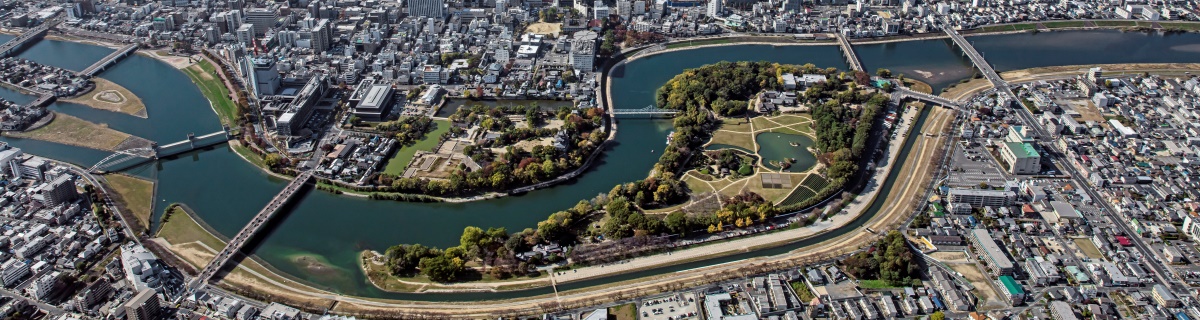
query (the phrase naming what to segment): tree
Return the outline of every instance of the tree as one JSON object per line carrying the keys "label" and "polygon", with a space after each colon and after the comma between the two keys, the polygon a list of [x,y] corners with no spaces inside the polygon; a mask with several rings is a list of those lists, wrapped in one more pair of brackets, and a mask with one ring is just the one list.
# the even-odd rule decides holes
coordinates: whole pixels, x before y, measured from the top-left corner
{"label": "tree", "polygon": [[480,243],[486,236],[484,232],[481,228],[473,226],[467,226],[464,230],[460,238],[460,246],[464,249],[468,249],[475,246],[479,245]]}
{"label": "tree", "polygon": [[270,153],[264,157],[263,164],[270,168],[274,168],[282,164],[282,157],[275,153]]}
{"label": "tree", "polygon": [[426,258],[420,260],[419,265],[420,271],[432,280],[438,282],[451,282],[457,279],[460,274],[463,270],[464,264],[461,259],[451,257],[447,255],[440,255]]}
{"label": "tree", "polygon": [[888,69],[884,68],[879,68],[876,73],[878,77],[889,78],[891,77],[891,71]]}
{"label": "tree", "polygon": [[933,320],[945,320],[945,314],[942,312],[944,311],[937,311],[930,315],[930,319]]}

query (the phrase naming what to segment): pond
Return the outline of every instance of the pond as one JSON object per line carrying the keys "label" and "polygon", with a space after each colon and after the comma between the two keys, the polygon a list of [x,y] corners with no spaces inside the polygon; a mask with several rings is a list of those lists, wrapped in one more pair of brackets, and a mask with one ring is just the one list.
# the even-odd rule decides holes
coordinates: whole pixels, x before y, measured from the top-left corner
{"label": "pond", "polygon": [[[816,164],[816,158],[807,148],[813,145],[814,141],[806,136],[802,135],[768,132],[762,132],[755,137],[759,148],[758,154],[762,157],[762,165],[773,170],[780,170],[790,172],[802,172],[807,170]],[[794,158],[795,162],[786,170],[782,170],[780,164],[790,158]]]}

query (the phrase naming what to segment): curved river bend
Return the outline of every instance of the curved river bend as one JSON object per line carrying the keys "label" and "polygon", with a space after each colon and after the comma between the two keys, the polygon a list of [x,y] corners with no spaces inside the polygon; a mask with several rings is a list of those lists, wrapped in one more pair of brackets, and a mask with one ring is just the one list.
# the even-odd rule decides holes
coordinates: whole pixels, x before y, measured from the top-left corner
{"label": "curved river bend", "polygon": [[[380,298],[435,301],[461,301],[514,298],[551,293],[549,288],[493,293],[408,294],[383,292],[370,285],[357,267],[358,251],[365,249],[382,250],[397,243],[419,243],[442,247],[455,245],[464,226],[505,227],[512,231],[531,227],[551,213],[610,190],[614,185],[645,177],[660,153],[671,123],[660,120],[621,120],[617,142],[586,175],[569,183],[519,196],[460,204],[432,204],[373,201],[314,191],[303,197],[253,249],[254,253],[280,270],[319,287],[343,294]],[[158,179],[158,209],[169,202],[187,202],[213,228],[226,235],[236,233],[286,182],[272,178],[245,162],[225,146],[220,146],[132,170],[134,174]],[[1200,62],[1193,48],[1200,43],[1200,34],[1158,35],[1109,31],[1073,31],[972,37],[972,41],[1000,71],[1050,65],[1143,62]],[[50,108],[155,141],[166,142],[181,140],[188,132],[203,133],[220,130],[219,122],[199,90],[180,72],[150,57],[132,56],[99,75],[131,90],[148,104],[149,120],[58,102]],[[813,63],[821,67],[847,68],[837,46],[787,46],[739,45],[674,52],[635,60],[612,71],[614,103],[617,107],[639,108],[652,103],[654,90],[684,69],[721,61],[769,60],[784,63]],[[974,73],[968,63],[947,39],[854,46],[868,69],[885,68],[931,83],[935,91]],[[111,49],[75,43],[43,40],[20,55],[25,58],[77,71],[106,55]],[[562,291],[759,256],[781,253],[825,239],[821,237],[787,246],[611,277],[561,284]],[[14,145],[35,154],[88,165],[106,156],[104,152],[43,142],[3,138]],[[294,262],[305,256],[325,264],[325,268],[309,270]],[[21,102],[31,98],[0,88],[0,97]],[[878,204],[846,230],[860,225],[877,211]],[[883,187],[889,188],[896,177],[892,175]],[[902,152],[909,151],[912,141],[907,141]],[[12,36],[0,36],[3,42]]]}

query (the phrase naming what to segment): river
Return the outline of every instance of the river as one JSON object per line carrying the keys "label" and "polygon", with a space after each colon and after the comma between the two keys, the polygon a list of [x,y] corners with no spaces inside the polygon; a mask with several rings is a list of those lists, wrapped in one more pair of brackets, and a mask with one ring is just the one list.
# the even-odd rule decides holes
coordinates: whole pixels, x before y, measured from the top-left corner
{"label": "river", "polygon": [[[621,119],[616,143],[587,174],[569,183],[519,196],[460,204],[429,204],[366,200],[316,191],[308,192],[251,250],[279,270],[313,284],[339,293],[371,297],[439,301],[457,301],[510,298],[549,293],[549,288],[500,293],[410,294],[386,293],[372,287],[357,268],[357,253],[363,249],[383,250],[397,243],[419,243],[442,247],[455,245],[464,226],[507,227],[511,232],[533,226],[551,213],[610,190],[614,185],[645,177],[660,154],[670,127],[669,121]],[[134,169],[132,173],[158,179],[158,209],[170,202],[188,203],[211,227],[226,235],[233,235],[285,184],[243,161],[227,147],[221,146]],[[1145,62],[1200,62],[1192,47],[1200,41],[1200,34],[1158,35],[1109,31],[1074,31],[970,37],[977,47],[1000,70],[1067,64]],[[53,109],[162,143],[180,140],[189,132],[206,133],[220,130],[218,120],[196,87],[182,73],[155,59],[138,55],[128,58],[100,75],[130,89],[147,103],[149,120],[58,102]],[[668,53],[636,60],[613,71],[614,104],[619,108],[640,108],[653,103],[653,91],[682,70],[724,60],[766,60],[787,63],[813,63],[821,67],[847,68],[837,46],[793,46],[739,45]],[[973,73],[966,59],[945,39],[854,46],[870,72],[883,67],[930,83],[936,91]],[[80,70],[108,53],[111,49],[75,43],[43,40],[21,54],[24,58],[71,69]],[[4,138],[29,152],[88,166],[106,155],[102,152],[44,142]],[[559,285],[560,291],[761,255],[778,253],[822,239],[816,239],[791,246],[625,275]],[[326,265],[322,268],[307,269],[294,261],[307,256]],[[0,96],[14,100],[27,99],[12,91],[0,90]],[[873,215],[878,206],[874,206],[854,227]],[[890,188],[892,178],[883,187]]]}

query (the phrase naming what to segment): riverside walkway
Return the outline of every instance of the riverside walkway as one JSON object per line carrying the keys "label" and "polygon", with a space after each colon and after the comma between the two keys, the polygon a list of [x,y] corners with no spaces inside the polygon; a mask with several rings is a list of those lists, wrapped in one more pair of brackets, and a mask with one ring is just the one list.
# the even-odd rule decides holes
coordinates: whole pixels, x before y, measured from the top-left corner
{"label": "riverside walkway", "polygon": [[227,264],[232,257],[244,247],[246,243],[256,235],[280,210],[297,192],[303,185],[313,178],[312,171],[304,171],[297,176],[260,211],[246,226],[242,228],[214,258],[190,281],[186,287],[188,291],[193,291],[202,287],[217,274],[220,269]]}

